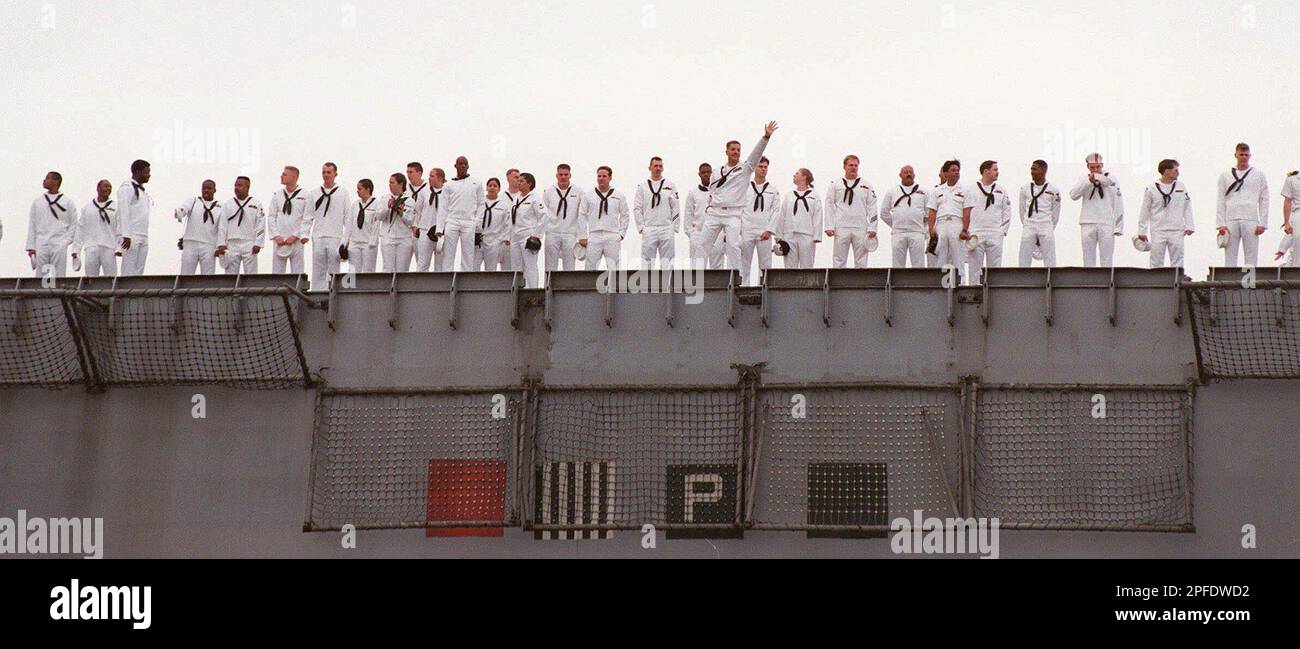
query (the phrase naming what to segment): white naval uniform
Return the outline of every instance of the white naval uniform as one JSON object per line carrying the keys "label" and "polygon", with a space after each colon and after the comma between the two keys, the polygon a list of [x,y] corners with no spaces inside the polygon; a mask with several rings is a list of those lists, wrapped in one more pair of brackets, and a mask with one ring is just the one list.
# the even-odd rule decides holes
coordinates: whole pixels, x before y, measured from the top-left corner
{"label": "white naval uniform", "polygon": [[1081,241],[1083,256],[1084,267],[1096,267],[1100,258],[1100,267],[1112,267],[1115,238],[1123,233],[1124,210],[1122,192],[1116,179],[1107,172],[1102,172],[1106,182],[1093,183],[1086,173],[1070,191],[1071,200],[1082,200],[1079,221],[1081,228]]}
{"label": "white naval uniform", "polygon": [[960,185],[950,185],[946,183],[933,187],[926,202],[928,226],[928,210],[936,210],[935,229],[937,235],[935,267],[953,266],[959,274],[964,275],[964,265],[966,258],[965,242],[960,239],[965,201],[965,188]]}
{"label": "white naval uniform", "polygon": [[120,249],[120,221],[112,198],[102,204],[93,198],[82,210],[74,231],[72,247],[74,253],[81,251],[84,271],[87,277],[104,276],[115,276],[117,272],[116,254]]}
{"label": "white naval uniform", "polygon": [[708,268],[723,268],[725,241],[718,240],[710,250],[703,250],[704,226],[710,191],[709,186],[697,185],[688,191],[684,211],[684,232],[687,236],[690,253],[691,267]]}
{"label": "white naval uniform", "polygon": [[478,228],[482,241],[476,252],[476,268],[487,271],[510,270],[509,247],[505,244],[509,241],[511,209],[513,202],[504,195],[499,193],[496,199],[485,199]]}
{"label": "white naval uniform", "polygon": [[550,214],[538,193],[534,190],[526,194],[516,197],[511,208],[511,227],[509,253],[511,257],[511,269],[524,274],[525,288],[541,288],[538,275],[538,259],[540,251],[527,250],[525,246],[529,237],[535,237],[540,241],[544,233],[545,224]]}
{"label": "white naval uniform", "polygon": [[891,228],[892,267],[906,268],[910,257],[911,267],[918,268],[926,266],[925,253],[928,229],[928,214],[926,205],[929,193],[916,182],[909,186],[895,185],[884,194],[879,209],[880,220]]}
{"label": "white naval uniform", "polygon": [[29,211],[28,232],[25,249],[36,251],[34,276],[39,277],[50,275],[61,277],[66,274],[68,250],[74,239],[75,229],[79,214],[74,202],[62,193],[51,194],[47,192],[41,194],[33,201]]}
{"label": "white naval uniform", "polygon": [[585,264],[586,270],[598,270],[601,259],[605,258],[607,270],[617,270],[620,266],[622,240],[626,234],[629,224],[630,214],[628,201],[621,191],[611,186],[607,193],[602,193],[598,188],[594,187],[585,193],[579,214],[578,233],[579,239],[586,239],[588,243]]}
{"label": "white naval uniform", "polygon": [[852,180],[842,178],[832,182],[826,192],[825,213],[825,226],[828,231],[834,231],[833,266],[837,268],[846,268],[851,250],[855,269],[868,267],[867,237],[876,235],[878,227],[877,196],[873,186],[863,178],[859,177]]}
{"label": "white naval uniform", "polygon": [[680,222],[680,202],[677,188],[671,181],[662,178],[657,181],[647,179],[637,187],[634,197],[632,214],[641,240],[641,258],[642,268],[648,270],[653,269],[657,257],[660,269],[672,269],[675,257],[675,238]]}
{"label": "white naval uniform", "polygon": [[[299,240],[287,246],[272,245],[272,272],[276,274],[284,273],[287,267],[293,274],[301,274],[305,271],[304,256],[304,245],[300,240],[308,236],[307,225],[305,221],[307,210],[307,189],[298,186],[292,193],[283,187],[271,197],[267,220],[268,233],[273,242],[276,237],[285,238],[292,236]],[[282,257],[281,250],[287,247],[289,252]]]}
{"label": "white naval uniform", "polygon": [[153,204],[152,198],[143,185],[137,184],[129,179],[118,186],[117,202],[121,235],[130,239],[130,247],[123,251],[121,266],[121,275],[143,275],[149,249],[148,235],[151,209]]}
{"label": "white naval uniform", "polygon": [[441,269],[441,256],[436,251],[436,240],[429,237],[430,230],[438,234],[443,221],[442,212],[445,206],[443,188],[434,188],[430,183],[409,189],[415,209],[413,221],[419,232],[415,236],[415,268],[417,272]]}
{"label": "white naval uniform", "polygon": [[748,202],[742,211],[741,246],[741,261],[740,272],[742,284],[748,284],[754,256],[756,251],[761,277],[762,271],[772,268],[772,239],[762,240],[763,232],[775,232],[775,222],[779,216],[781,199],[779,191],[770,181],[760,185],[751,180],[749,186]]}
{"label": "white naval uniform", "polygon": [[1237,266],[1239,250],[1243,250],[1245,265],[1257,266],[1259,242],[1256,227],[1267,227],[1269,201],[1267,180],[1262,171],[1251,167],[1244,171],[1239,171],[1234,167],[1223,173],[1218,180],[1216,227],[1227,227],[1228,244],[1225,250],[1225,266]]}
{"label": "white naval uniform", "polygon": [[224,202],[218,215],[218,247],[225,246],[226,250],[222,257],[223,273],[228,274],[256,274],[258,270],[258,258],[253,248],[263,248],[265,244],[266,224],[266,215],[262,205],[256,198],[250,195],[243,200],[233,197]]}
{"label": "white naval uniform", "polygon": [[369,273],[375,271],[379,239],[379,220],[388,210],[386,202],[372,195],[369,199],[363,200],[358,196],[354,205],[353,215],[348,220],[344,243],[348,251],[348,265],[353,272]]}
{"label": "white naval uniform", "polygon": [[[1300,172],[1293,171],[1285,178],[1281,195],[1292,200],[1292,209],[1286,222],[1292,229],[1292,234],[1287,234],[1284,229],[1282,243],[1291,245],[1282,247],[1290,249],[1290,258],[1289,262],[1291,266],[1300,266],[1300,237],[1296,231],[1300,226]],[[1284,254],[1288,250],[1281,250]]]}
{"label": "white naval uniform", "polygon": [[184,275],[202,274],[210,275],[215,273],[216,259],[214,255],[216,248],[219,228],[218,219],[221,205],[218,200],[206,201],[199,197],[195,197],[175,210],[175,218],[185,226],[182,236],[181,260],[179,274]]}
{"label": "white naval uniform", "polygon": [[1149,262],[1151,268],[1165,267],[1165,258],[1167,253],[1169,267],[1183,267],[1185,231],[1195,230],[1190,196],[1182,182],[1177,180],[1171,185],[1157,181],[1148,186],[1144,193],[1138,223],[1138,235],[1148,236],[1151,246]]}
{"label": "white naval uniform", "polygon": [[965,208],[972,208],[967,232],[977,237],[976,249],[967,253],[970,283],[982,282],[982,271],[984,267],[994,268],[1002,266],[1003,252],[1003,242],[1009,230],[1011,215],[1011,207],[1009,193],[995,181],[992,185],[986,187],[979,180],[970,184],[965,191]]}
{"label": "white naval uniform", "polygon": [[442,234],[444,248],[441,255],[439,271],[454,271],[458,249],[460,260],[460,270],[465,271],[475,270],[475,235],[480,225],[485,189],[478,179],[468,175],[464,178],[448,180],[442,188],[439,203],[437,232]]}
{"label": "white naval uniform", "polygon": [[761,137],[747,158],[734,167],[721,166],[710,185],[709,201],[701,241],[702,250],[710,250],[725,232],[725,257],[730,268],[739,268],[741,264],[740,249],[742,212],[746,203],[750,179],[769,141],[769,137]]}
{"label": "white naval uniform", "polygon": [[1019,253],[1019,267],[1032,267],[1033,251],[1036,245],[1041,249],[1043,266],[1048,268],[1055,267],[1055,249],[1054,230],[1059,221],[1062,202],[1062,195],[1059,187],[1047,180],[1040,186],[1031,181],[1022,187],[1019,194],[1019,214],[1022,231]]}
{"label": "white naval uniform", "polygon": [[547,209],[550,216],[545,228],[544,250],[545,254],[545,268],[548,272],[559,269],[568,270],[577,270],[574,249],[579,238],[577,234],[580,211],[586,195],[584,190],[571,183],[566,190],[561,190],[557,185],[553,185],[542,193],[541,198]]}
{"label": "white naval uniform", "polygon": [[793,189],[785,194],[774,223],[774,234],[777,239],[785,241],[790,245],[790,251],[784,258],[784,268],[814,268],[816,243],[820,242],[824,229],[823,204],[813,188],[809,188],[803,192]]}
{"label": "white naval uniform", "polygon": [[321,186],[308,192],[305,218],[312,247],[312,272],[310,286],[313,291],[323,291],[328,289],[329,276],[339,271],[340,261],[338,250],[346,234],[346,224],[349,216],[355,216],[352,195],[347,188],[336,184],[334,188],[328,190]]}
{"label": "white naval uniform", "polygon": [[[379,246],[383,262],[383,272],[408,272],[411,267],[411,262],[416,246],[416,238],[411,232],[416,216],[416,208],[414,200],[408,192],[404,192],[399,196],[394,196],[390,193],[386,198],[380,199],[382,206],[377,227],[379,235]],[[400,203],[405,207],[399,212],[395,206]],[[395,207],[388,207],[391,200]]]}

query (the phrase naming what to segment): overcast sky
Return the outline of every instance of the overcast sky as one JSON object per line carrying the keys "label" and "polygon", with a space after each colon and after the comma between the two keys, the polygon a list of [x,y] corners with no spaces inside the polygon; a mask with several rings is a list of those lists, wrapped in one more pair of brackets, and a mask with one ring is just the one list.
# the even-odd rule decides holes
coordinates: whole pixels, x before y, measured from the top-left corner
{"label": "overcast sky", "polygon": [[[862,173],[883,194],[904,163],[915,165],[922,183],[934,184],[941,161],[955,155],[968,165],[963,181],[974,181],[979,160],[997,159],[1005,186],[1018,191],[1036,157],[1053,163],[1048,177],[1067,190],[1083,171],[1083,155],[1099,148],[1126,191],[1126,236],[1117,247],[1117,264],[1146,266],[1146,257],[1132,248],[1142,187],[1154,179],[1160,158],[1177,158],[1194,201],[1198,232],[1187,245],[1187,265],[1195,278],[1223,260],[1212,236],[1216,177],[1231,166],[1234,143],[1247,140],[1269,181],[1272,204],[1260,265],[1270,265],[1280,237],[1282,179],[1300,163],[1300,66],[1297,62],[1300,3],[1287,1],[1077,2],[785,2],[589,1],[496,3],[269,0],[250,2],[6,2],[0,8],[0,84],[3,88],[0,145],[0,277],[31,274],[23,250],[28,209],[48,169],[64,174],[64,191],[82,206],[100,178],[123,182],[135,157],[152,161],[154,208],[148,273],[175,273],[180,228],[170,213],[210,176],[227,198],[235,175],[251,175],[254,194],[268,200],[286,163],[304,168],[304,185],[318,184],[320,163],[335,160],[347,188],[362,176],[381,181],[411,160],[449,169],[456,155],[468,155],[474,176],[499,176],[510,166],[532,171],[546,187],[558,161],[573,164],[576,181],[590,187],[598,164],[615,168],[614,184],[630,194],[652,155],[664,156],[668,177],[688,188],[700,161],[721,162],[725,141],[740,138],[747,152],[769,118],[781,124],[769,150],[773,178],[784,191],[796,167],[810,167],[823,190],[848,152],[862,156]],[[1059,264],[1080,265],[1078,203],[1067,202],[1058,231]],[[639,249],[634,233],[624,245],[624,259],[634,260]],[[217,151],[206,143],[233,135],[231,150]],[[830,245],[822,245],[817,264],[830,265]],[[870,265],[888,265],[883,245]],[[1017,243],[1010,244],[1004,262],[1015,264]]]}

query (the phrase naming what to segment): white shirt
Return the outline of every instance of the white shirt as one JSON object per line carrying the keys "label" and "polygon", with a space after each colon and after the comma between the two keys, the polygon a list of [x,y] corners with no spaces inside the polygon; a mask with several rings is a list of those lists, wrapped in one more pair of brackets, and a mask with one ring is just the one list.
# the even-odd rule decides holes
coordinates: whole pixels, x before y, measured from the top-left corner
{"label": "white shirt", "polygon": [[642,234],[648,229],[653,233],[677,232],[679,224],[679,198],[676,186],[669,180],[662,178],[658,181],[647,179],[638,185],[634,196],[633,213],[638,233]]}
{"label": "white shirt", "polygon": [[932,188],[926,203],[928,220],[928,210],[936,210],[936,223],[949,218],[955,218],[959,220],[963,217],[963,211],[965,203],[965,193],[962,185],[949,185],[945,183]]}
{"label": "white shirt", "polygon": [[767,232],[775,231],[775,222],[779,216],[781,199],[779,190],[769,181],[759,184],[751,179],[747,202],[743,209],[741,226],[743,236],[752,237]]}
{"label": "white shirt", "polygon": [[[351,247],[367,247],[377,245],[379,238],[379,220],[388,210],[386,202],[374,196],[364,200],[358,197],[353,206],[352,215],[347,221],[345,244]],[[360,216],[362,225],[357,227],[358,216]]]}
{"label": "white shirt", "polygon": [[697,185],[689,190],[685,203],[684,222],[684,231],[688,236],[700,232],[703,228],[705,217],[705,211],[709,204],[710,190],[705,186]]}
{"label": "white shirt", "polygon": [[966,190],[964,208],[972,208],[967,230],[972,233],[988,234],[995,233],[1005,236],[1009,229],[1011,215],[1009,195],[997,181],[986,187],[980,180],[970,184]]}
{"label": "white shirt", "polygon": [[220,204],[217,200],[205,201],[200,197],[195,197],[176,209],[175,218],[185,225],[182,240],[212,245],[216,245],[219,227],[218,218],[220,211]]}
{"label": "white shirt", "polygon": [[137,185],[130,178],[118,186],[117,201],[122,237],[132,238],[132,243],[145,243],[148,239],[150,213],[153,201],[150,195],[143,185]]}
{"label": "white shirt", "polygon": [[549,216],[549,211],[535,190],[514,199],[514,204],[511,208],[511,234],[509,238],[513,245],[524,245],[527,239],[531,237],[542,237],[545,224]]}
{"label": "white shirt", "polygon": [[1030,224],[1037,225],[1049,225],[1054,228],[1059,221],[1062,202],[1062,195],[1059,187],[1047,180],[1041,186],[1032,182],[1023,185],[1019,195],[1019,215],[1022,226]]}
{"label": "white shirt", "polygon": [[342,240],[346,235],[346,220],[349,215],[355,215],[352,194],[344,187],[336,184],[330,191],[318,186],[307,194],[306,227],[311,239],[325,239]]}
{"label": "white shirt", "polygon": [[[414,225],[416,216],[416,205],[414,200],[408,192],[404,192],[398,196],[390,194],[385,198],[380,199],[379,223],[377,227],[379,232],[381,243],[393,243],[414,238],[411,229]],[[396,206],[399,202],[403,206],[401,213],[397,211]],[[388,207],[391,200],[393,207]]]}
{"label": "white shirt", "polygon": [[[1184,184],[1180,181],[1176,181],[1171,185],[1157,181],[1146,188],[1143,198],[1139,217],[1138,234],[1147,235],[1148,231],[1179,232],[1186,230],[1194,230],[1194,225],[1191,200]],[[1168,205],[1166,205],[1166,196],[1168,196]]]}
{"label": "white shirt", "polygon": [[100,247],[116,251],[120,245],[120,222],[114,200],[110,199],[102,204],[93,198],[82,210],[74,231],[72,249],[74,253],[85,248]]}
{"label": "white shirt", "polygon": [[408,185],[407,192],[410,196],[414,210],[410,217],[411,222],[417,227],[426,230],[433,228],[437,229],[439,223],[438,214],[442,206],[441,195],[436,199],[438,204],[434,206],[431,200],[433,190],[429,183],[425,182],[418,186]]}
{"label": "white shirt", "polygon": [[509,239],[511,224],[510,218],[513,201],[509,199],[502,193],[494,199],[487,199],[486,197],[477,230],[483,235],[484,242],[495,242]]}
{"label": "white shirt", "polygon": [[1285,178],[1281,194],[1283,197],[1291,199],[1292,203],[1289,223],[1293,228],[1300,226],[1300,172],[1293,171]]}
{"label": "white shirt", "polygon": [[[628,201],[621,191],[612,187],[603,196],[598,188],[593,187],[584,194],[582,206],[579,214],[578,239],[587,239],[591,233],[604,232],[625,236],[628,228],[630,215]],[[605,210],[600,209],[605,204]]]}
{"label": "white shirt", "polygon": [[251,244],[258,247],[265,247],[266,215],[262,204],[252,195],[243,200],[232,197],[222,205],[218,219],[218,245],[233,248],[241,244]]}
{"label": "white shirt", "polygon": [[825,225],[827,230],[850,230],[876,232],[878,225],[877,196],[873,186],[863,178],[859,177],[852,180],[842,178],[832,182],[826,192],[825,213]]}
{"label": "white shirt", "polygon": [[461,180],[452,179],[445,183],[439,200],[440,209],[437,215],[438,231],[443,231],[449,223],[462,228],[475,227],[481,217],[485,192],[483,185],[475,177],[467,176]]}
{"label": "white shirt", "polygon": [[823,230],[823,204],[813,188],[809,188],[803,192],[793,189],[785,194],[775,222],[774,233],[779,239],[785,239],[795,234],[808,235],[815,241],[820,241]]}
{"label": "white shirt", "polygon": [[293,236],[300,239],[308,237],[309,232],[306,220],[308,190],[302,187],[297,187],[292,193],[283,187],[274,194],[270,202],[270,209],[268,213],[268,230],[272,238]]}
{"label": "white shirt", "polygon": [[714,174],[711,181],[710,200],[709,207],[720,208],[740,208],[744,206],[748,184],[755,168],[761,159],[770,138],[761,137],[748,157],[734,167],[729,167],[724,163]]}
{"label": "white shirt", "polygon": [[916,183],[909,186],[894,185],[884,195],[879,208],[880,219],[892,228],[894,233],[928,233],[928,217],[927,204],[929,192]]}
{"label": "white shirt", "polygon": [[541,198],[547,209],[550,217],[546,225],[546,234],[577,234],[580,211],[586,193],[582,189],[571,183],[567,189],[560,189],[557,185],[553,185],[544,192]]}
{"label": "white shirt", "polygon": [[79,216],[76,206],[70,198],[61,193],[51,194],[47,192],[40,195],[33,201],[29,211],[29,223],[26,250],[38,250],[43,247],[52,246],[67,246],[72,243],[74,236],[74,229]]}
{"label": "white shirt", "polygon": [[1115,233],[1122,233],[1124,214],[1122,192],[1116,179],[1110,176],[1109,172],[1101,172],[1105,179],[1096,185],[1089,180],[1089,175],[1085,174],[1076,184],[1070,193],[1071,200],[1082,200],[1079,224],[1092,224],[1113,225]]}
{"label": "white shirt", "polygon": [[[1268,186],[1266,178],[1262,171],[1251,167],[1242,172],[1233,167],[1219,177],[1218,184],[1216,226],[1225,226],[1228,221],[1251,221],[1263,226],[1267,225],[1269,205]],[[1238,183],[1238,179],[1245,179]]]}

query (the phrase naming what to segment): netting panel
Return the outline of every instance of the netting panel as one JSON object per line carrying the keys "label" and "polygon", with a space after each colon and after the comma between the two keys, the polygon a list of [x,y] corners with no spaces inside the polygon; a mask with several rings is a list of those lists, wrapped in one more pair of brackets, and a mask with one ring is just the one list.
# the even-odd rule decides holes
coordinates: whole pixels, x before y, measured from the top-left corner
{"label": "netting panel", "polygon": [[[1183,391],[1101,388],[1072,390],[1022,389],[980,389],[978,398],[974,490],[977,515],[998,518],[1005,524],[1044,528],[1075,527],[1107,529],[1131,529],[1190,525],[1189,484],[1184,420],[1188,396]],[[1094,417],[1097,393],[1105,397],[1105,417]]]}
{"label": "netting panel", "polygon": [[24,385],[54,387],[65,387],[86,381],[79,361],[77,347],[61,300],[45,298],[26,298],[19,300],[0,298],[0,385]]}
{"label": "netting panel", "polygon": [[514,521],[516,484],[515,429],[522,402],[520,393],[504,394],[504,405],[494,392],[445,394],[324,394],[320,398],[313,440],[311,498],[308,522],[313,529],[337,529],[345,524],[373,528],[423,527],[431,523]]}
{"label": "netting panel", "polygon": [[897,516],[911,517],[914,510],[923,510],[927,515],[952,516],[959,505],[961,405],[960,389],[856,388],[763,389],[760,393],[761,432],[754,515],[754,525],[810,530],[833,525],[884,525]]}
{"label": "netting panel", "polygon": [[281,296],[255,296],[118,297],[111,311],[79,304],[78,317],[89,351],[95,360],[100,381],[108,385],[130,386],[192,384],[216,384],[245,388],[268,389],[302,386],[304,378],[289,313]]}
{"label": "netting panel", "polygon": [[[547,494],[545,482],[530,486],[531,501],[536,503],[529,522],[535,525],[571,523],[605,529],[638,528],[645,523],[670,526],[739,525],[736,498],[741,484],[739,466],[741,454],[743,406],[739,389],[710,390],[542,390],[539,399],[533,455],[533,467],[550,468],[541,478],[564,473],[567,465],[590,473],[589,466],[613,475],[604,489],[611,497],[595,501],[596,510],[580,521],[556,516],[546,505],[562,494],[576,503],[572,488],[555,481]],[[693,491],[687,497],[683,487],[689,484]],[[716,486],[712,496],[699,494]]]}
{"label": "netting panel", "polygon": [[[1279,291],[1271,288],[1243,289],[1206,288],[1192,290],[1190,299],[1202,372],[1209,378],[1300,378],[1300,297],[1295,289]],[[1209,305],[1213,296],[1214,306]]]}

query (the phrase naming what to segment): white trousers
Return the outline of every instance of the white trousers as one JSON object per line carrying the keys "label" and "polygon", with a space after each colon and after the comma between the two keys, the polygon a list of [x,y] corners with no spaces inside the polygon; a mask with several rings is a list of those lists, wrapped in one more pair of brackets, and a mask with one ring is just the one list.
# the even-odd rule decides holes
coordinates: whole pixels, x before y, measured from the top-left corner
{"label": "white trousers", "polygon": [[783,239],[790,245],[790,250],[784,258],[784,267],[809,269],[814,268],[816,244],[812,235],[795,233],[789,235]]}
{"label": "white trousers", "polygon": [[574,253],[574,248],[578,239],[576,234],[566,233],[551,233],[544,236],[545,268],[548,272],[562,269],[568,271],[577,269]]}
{"label": "white trousers", "polygon": [[772,247],[775,241],[771,238],[765,241],[760,239],[761,234],[742,234],[740,244],[741,259],[740,272],[742,284],[749,284],[752,262],[757,251],[759,274],[754,278],[761,277],[763,270],[772,268]]}
{"label": "white trousers", "polygon": [[51,276],[58,277],[65,277],[68,254],[68,244],[47,244],[36,247],[34,276],[39,277]]}
{"label": "white trousers", "polygon": [[397,239],[381,239],[380,248],[383,264],[383,272],[406,272],[410,270],[412,257],[415,249],[415,240],[413,236]]}
{"label": "white trousers", "polygon": [[477,268],[487,271],[509,270],[509,257],[507,253],[508,247],[504,245],[503,239],[493,240],[485,238],[482,246],[476,249]]}
{"label": "white trousers", "polygon": [[721,235],[725,233],[724,252],[728,268],[739,269],[742,263],[740,252],[741,230],[742,219],[741,214],[742,208],[732,208],[710,207],[706,210],[705,222],[701,235],[701,251],[711,251]]}
{"label": "white trousers", "polygon": [[960,239],[961,227],[961,218],[950,218],[937,220],[935,228],[938,239],[936,246],[935,268],[950,265],[956,269],[959,275],[964,275],[964,264],[967,254],[964,241]]}
{"label": "white trousers", "polygon": [[287,256],[281,256],[274,251],[282,247],[272,244],[272,273],[277,274],[281,274],[285,273],[287,269],[294,274],[301,274],[305,271],[304,262],[305,257],[302,243],[296,241],[291,247],[292,252]]}
{"label": "white trousers", "polygon": [[925,251],[927,243],[927,234],[919,232],[901,232],[895,231],[891,234],[892,266],[898,268],[906,268],[910,257],[911,267],[917,268],[926,266]]}
{"label": "white trousers", "polygon": [[975,250],[967,252],[967,260],[970,276],[969,283],[982,283],[982,269],[1002,267],[1003,245],[1004,234],[994,232],[979,232],[975,233],[977,237],[977,244]]}
{"label": "white trousers", "polygon": [[1182,267],[1183,263],[1184,241],[1184,233],[1180,230],[1172,231],[1152,231],[1149,236],[1151,247],[1149,262],[1151,268],[1165,267],[1165,258],[1168,257],[1168,267]]}
{"label": "white trousers", "polygon": [[130,248],[123,251],[121,270],[122,275],[143,275],[149,248],[147,240],[141,240],[133,239]]}
{"label": "white trousers", "polygon": [[328,289],[329,276],[338,273],[341,261],[338,255],[338,249],[341,243],[339,239],[330,237],[318,238],[310,240],[313,247],[312,262],[312,274],[310,286],[313,291],[324,291]]}
{"label": "white trousers", "polygon": [[221,257],[223,274],[258,274],[258,256],[251,252],[252,243],[230,246]]}
{"label": "white trousers", "polygon": [[365,273],[375,272],[376,264],[377,247],[370,245],[363,245],[353,244],[348,247],[349,258],[348,261],[349,267],[352,272]]}
{"label": "white trousers", "polygon": [[601,259],[605,260],[606,270],[618,270],[620,263],[622,238],[617,233],[607,232],[593,232],[588,235],[588,243],[585,262],[585,270],[598,270]]}
{"label": "white trousers", "polygon": [[117,272],[117,261],[114,249],[101,246],[91,246],[86,248],[83,253],[84,257],[83,268],[87,277],[104,276],[115,276]]}
{"label": "white trousers", "polygon": [[1237,266],[1239,249],[1244,250],[1244,265],[1257,266],[1259,241],[1254,229],[1259,226],[1258,221],[1248,220],[1234,220],[1227,222],[1228,234],[1228,244],[1225,250],[1225,265],[1229,267]]}
{"label": "white trousers", "polygon": [[1043,257],[1043,267],[1050,268],[1055,266],[1055,251],[1054,230],[1049,227],[1030,225],[1022,229],[1022,236],[1019,251],[1019,267],[1031,267],[1033,260],[1032,255],[1036,241],[1041,248]]}
{"label": "white trousers", "polygon": [[675,232],[670,230],[658,231],[648,230],[642,233],[641,253],[642,269],[654,269],[656,257],[658,259],[660,268],[669,269],[673,268],[675,257]]}
{"label": "white trousers", "polygon": [[523,272],[526,288],[541,288],[539,281],[539,253],[526,249],[524,245],[526,238],[521,238],[521,241],[513,242],[508,247],[511,260],[511,270]]}
{"label": "white trousers", "polygon": [[475,224],[464,225],[449,224],[443,234],[444,247],[441,256],[439,270],[449,272],[455,270],[455,263],[458,249],[460,253],[460,270],[465,271],[474,270],[475,260],[474,240],[475,236]]}
{"label": "white trousers", "polygon": [[431,267],[435,270],[439,269],[441,265],[440,260],[435,260],[436,242],[428,238],[428,229],[419,229],[419,236],[414,240],[415,260],[415,270],[418,272],[425,272],[429,271]]}
{"label": "white trousers", "polygon": [[1113,267],[1113,257],[1115,241],[1114,225],[1089,223],[1081,225],[1081,238],[1083,257],[1083,266],[1088,267],[1098,267],[1098,253],[1100,253],[1100,267]]}
{"label": "white trousers", "polygon": [[849,229],[843,228],[835,228],[833,255],[833,264],[835,268],[843,268],[847,266],[851,248],[853,253],[854,268],[867,268],[868,253],[866,248],[867,230],[854,228]]}
{"label": "white trousers", "polygon": [[186,239],[183,243],[181,254],[180,275],[192,275],[196,274],[211,275],[215,273],[215,245]]}

